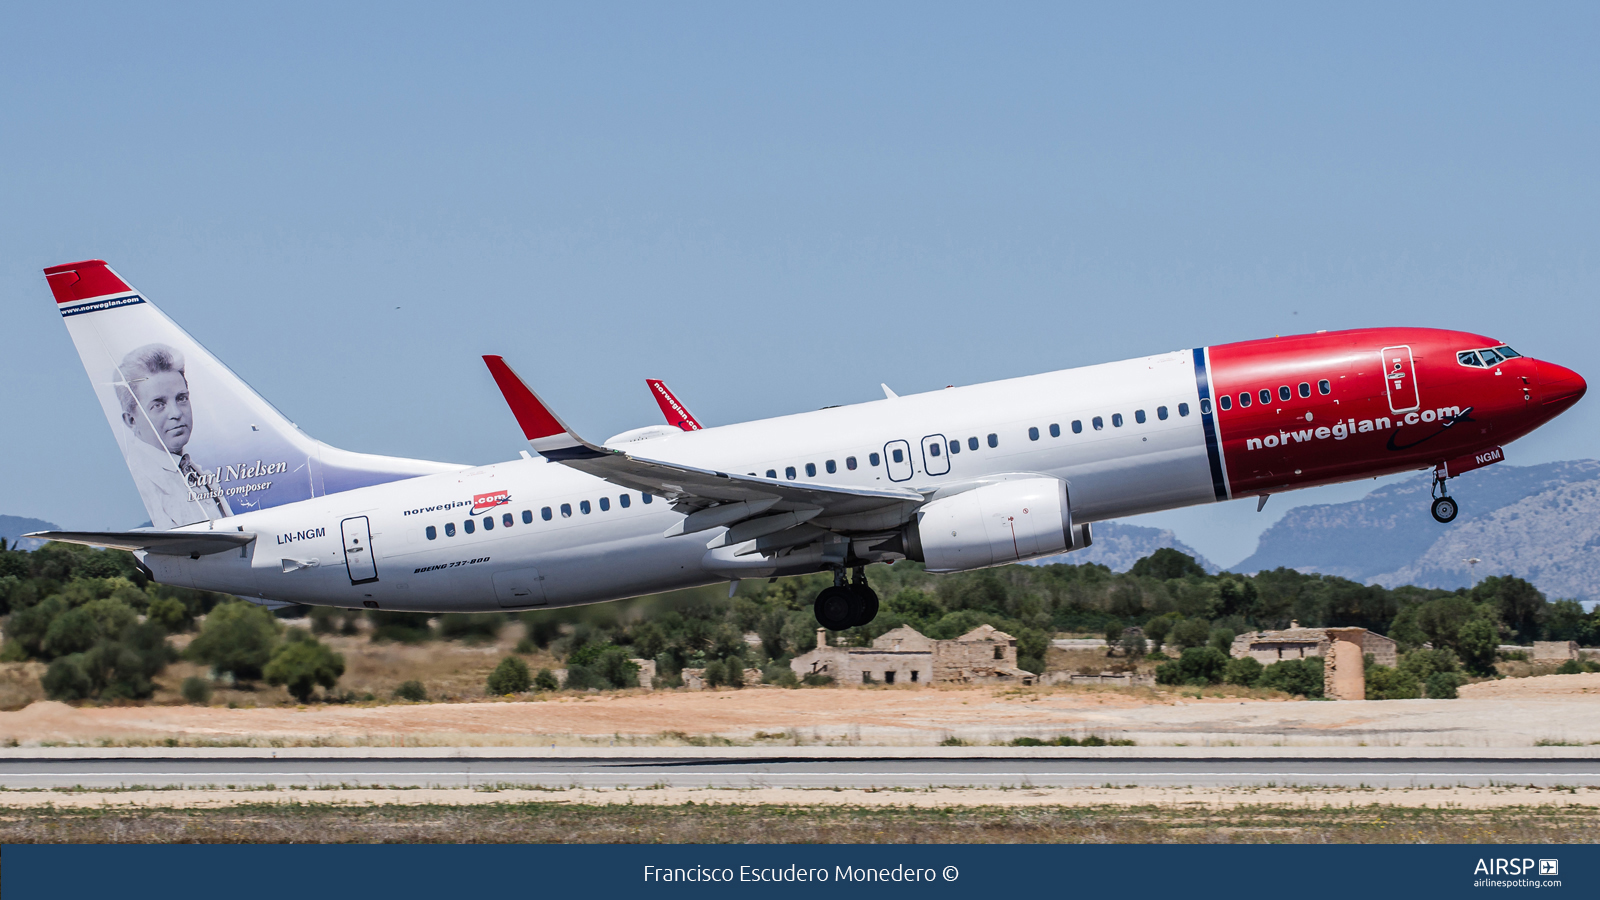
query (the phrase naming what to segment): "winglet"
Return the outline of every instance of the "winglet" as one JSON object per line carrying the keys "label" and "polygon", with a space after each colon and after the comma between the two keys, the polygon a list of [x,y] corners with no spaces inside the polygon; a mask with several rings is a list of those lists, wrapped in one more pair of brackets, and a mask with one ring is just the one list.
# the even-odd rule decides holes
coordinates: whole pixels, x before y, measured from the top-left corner
{"label": "winglet", "polygon": [[662,381],[658,379],[646,379],[653,395],[668,423],[685,431],[701,430],[702,426]]}
{"label": "winglet", "polygon": [[557,460],[592,458],[609,455],[606,451],[587,442],[574,434],[537,396],[504,361],[502,357],[495,355],[484,355],[484,360],[523,432],[533,449],[548,459]]}

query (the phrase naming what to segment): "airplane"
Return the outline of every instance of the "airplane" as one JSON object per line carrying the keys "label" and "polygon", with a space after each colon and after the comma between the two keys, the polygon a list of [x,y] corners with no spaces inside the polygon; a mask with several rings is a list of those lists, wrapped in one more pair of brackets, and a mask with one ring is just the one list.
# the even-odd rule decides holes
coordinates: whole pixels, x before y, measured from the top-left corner
{"label": "airplane", "polygon": [[650,385],[668,420],[595,443],[580,436],[496,354],[483,358],[532,452],[494,465],[473,466],[361,454],[330,447],[306,435],[99,259],[46,268],[46,279],[152,519],[151,527],[123,532],[38,532],[30,537],[131,550],[154,581],[232,594],[261,603],[436,612],[558,608],[750,578],[833,572],[813,606],[819,625],[836,630],[871,622],[879,603],[865,579],[865,566],[913,559],[935,573],[959,572],[1066,553],[1090,546],[1096,521],[1205,503],[1216,503],[1413,470],[1433,470],[1433,518],[1447,524],[1457,513],[1447,480],[1505,458],[1503,448],[1573,406],[1587,392],[1585,379],[1568,368],[1522,356],[1501,340],[1463,331],[1409,327],[1371,328],[1248,340],[902,396],[884,387],[885,399],[717,427],[703,427],[663,385]]}

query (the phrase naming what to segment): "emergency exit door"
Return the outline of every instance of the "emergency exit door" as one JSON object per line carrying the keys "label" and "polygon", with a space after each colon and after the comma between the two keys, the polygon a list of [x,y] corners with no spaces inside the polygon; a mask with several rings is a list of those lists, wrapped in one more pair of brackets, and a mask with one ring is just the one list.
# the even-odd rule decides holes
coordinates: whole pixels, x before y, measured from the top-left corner
{"label": "emergency exit door", "polygon": [[914,471],[909,443],[904,440],[895,440],[887,443],[884,448],[885,463],[890,480],[896,482],[908,480],[912,477]]}
{"label": "emergency exit door", "polygon": [[345,519],[341,523],[345,560],[352,585],[359,585],[378,581],[372,548],[369,521],[366,516]]}
{"label": "emergency exit door", "polygon": [[1416,381],[1413,359],[1410,346],[1383,347],[1382,353],[1387,399],[1392,413],[1402,413],[1417,409],[1420,405],[1419,393]]}

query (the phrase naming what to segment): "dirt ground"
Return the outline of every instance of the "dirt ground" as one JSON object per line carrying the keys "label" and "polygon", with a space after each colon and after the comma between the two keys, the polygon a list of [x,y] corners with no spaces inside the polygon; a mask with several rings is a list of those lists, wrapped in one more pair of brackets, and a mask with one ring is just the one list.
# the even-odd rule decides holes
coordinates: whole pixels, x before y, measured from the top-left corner
{"label": "dirt ground", "polygon": [[15,747],[48,744],[141,744],[274,746],[401,745],[670,745],[714,743],[789,745],[926,746],[952,741],[987,746],[1020,737],[1089,736],[1132,739],[1142,746],[1434,746],[1503,747],[1600,744],[1600,673],[1507,680],[1463,688],[1462,699],[1329,702],[1262,699],[1229,687],[1178,692],[1090,687],[885,687],[790,689],[764,687],[702,692],[672,691],[531,695],[527,700],[408,704],[339,704],[246,708],[176,706],[76,707],[45,701],[0,714],[0,741]]}

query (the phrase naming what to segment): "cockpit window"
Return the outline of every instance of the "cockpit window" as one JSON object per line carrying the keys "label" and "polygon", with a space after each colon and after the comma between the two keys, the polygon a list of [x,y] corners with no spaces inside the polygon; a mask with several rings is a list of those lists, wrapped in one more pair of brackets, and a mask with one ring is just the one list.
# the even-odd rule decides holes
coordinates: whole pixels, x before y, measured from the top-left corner
{"label": "cockpit window", "polygon": [[1495,350],[1507,359],[1515,358],[1519,358],[1521,355],[1508,346],[1502,345]]}
{"label": "cockpit window", "polygon": [[1479,350],[1479,355],[1485,366],[1493,366],[1500,363],[1504,360],[1495,350],[1489,349]]}
{"label": "cockpit window", "polygon": [[1475,367],[1482,367],[1482,363],[1479,359],[1476,351],[1462,351],[1457,354],[1459,363],[1463,365]]}

